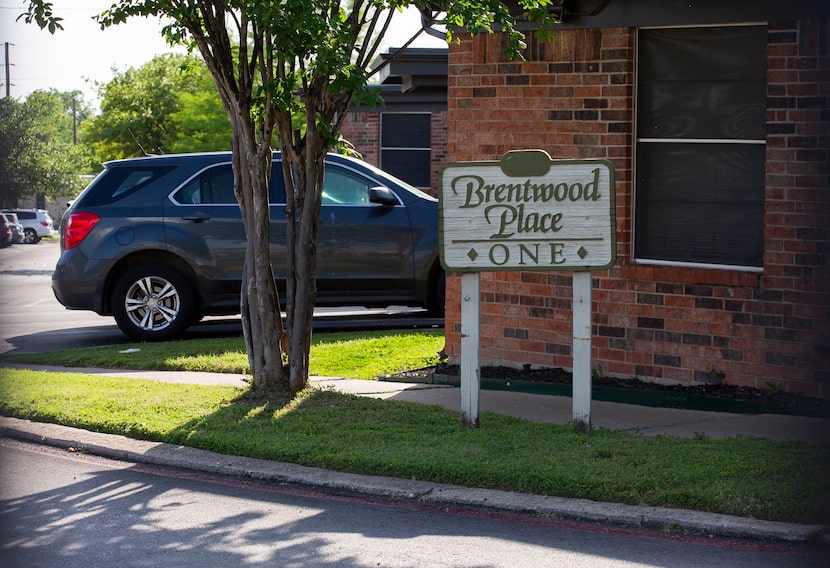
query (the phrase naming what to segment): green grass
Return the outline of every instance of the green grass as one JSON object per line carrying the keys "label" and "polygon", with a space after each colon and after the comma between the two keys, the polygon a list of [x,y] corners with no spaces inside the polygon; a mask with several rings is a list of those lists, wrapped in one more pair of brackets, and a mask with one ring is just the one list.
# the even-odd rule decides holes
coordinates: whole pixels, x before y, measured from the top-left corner
{"label": "green grass", "polygon": [[[234,337],[152,343],[140,343],[75,350],[68,350],[7,356],[2,359],[9,362],[78,367],[93,367],[127,369],[205,371],[224,373],[248,373],[248,362],[242,337]],[[444,346],[443,330],[413,330],[409,331],[373,331],[314,334],[310,356],[310,375],[369,379],[438,363],[438,353]],[[119,351],[134,351],[125,354]]]}
{"label": "green grass", "polygon": [[[818,523],[830,522],[830,490],[825,482],[830,466],[830,448],[744,437],[721,440],[641,436],[595,428],[589,435],[575,433],[570,425],[540,424],[483,411],[479,430],[461,428],[460,413],[440,407],[352,396],[326,390],[310,389],[296,395],[278,392],[264,393],[235,388],[176,384],[92,375],[0,369],[0,414],[201,448],[217,452],[284,461],[342,471],[393,476],[478,487],[642,505],[677,507],[776,520]],[[371,378],[436,363],[444,341],[441,330],[316,334],[311,354],[312,375]],[[148,344],[133,344],[2,358],[26,363],[113,368],[246,372],[247,362],[241,337]],[[128,349],[140,349],[134,353],[118,353]]]}
{"label": "green grass", "polygon": [[436,406],[360,397],[312,388],[296,395],[257,392],[225,387],[186,385],[91,375],[0,369],[0,412],[5,415],[190,446],[228,454],[283,461],[349,472],[394,476],[461,485],[643,505],[678,507],[769,519],[804,522],[828,522],[826,474],[830,449],[744,437],[723,440],[650,437],[596,429],[590,434],[576,434],[569,425],[542,424],[485,412],[481,416],[481,429],[461,428],[459,413]]}

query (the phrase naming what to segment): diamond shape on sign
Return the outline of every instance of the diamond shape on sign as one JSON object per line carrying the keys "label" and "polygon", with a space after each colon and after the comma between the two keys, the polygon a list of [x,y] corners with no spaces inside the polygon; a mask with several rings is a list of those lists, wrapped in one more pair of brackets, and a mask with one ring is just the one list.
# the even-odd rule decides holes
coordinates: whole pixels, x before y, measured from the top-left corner
{"label": "diamond shape on sign", "polygon": [[577,255],[581,258],[579,259],[584,259],[588,254],[588,252],[584,247],[580,247],[577,252]]}
{"label": "diamond shape on sign", "polygon": [[474,249],[470,249],[470,250],[467,254],[468,257],[473,261],[477,258],[478,254],[476,250]]}

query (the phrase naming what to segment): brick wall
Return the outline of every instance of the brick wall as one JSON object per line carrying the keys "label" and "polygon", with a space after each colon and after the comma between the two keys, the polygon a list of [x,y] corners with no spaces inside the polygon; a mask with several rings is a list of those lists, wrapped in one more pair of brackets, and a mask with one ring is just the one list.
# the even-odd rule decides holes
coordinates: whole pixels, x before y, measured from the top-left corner
{"label": "brick wall", "polygon": [[373,165],[378,166],[380,161],[380,114],[373,112],[350,112],[344,121],[341,130],[341,135],[356,148],[365,160]]}
{"label": "brick wall", "polygon": [[[356,150],[362,154],[364,160],[380,168],[380,112],[359,112],[351,111],[341,129],[341,133],[346,140],[353,144]],[[447,160],[447,111],[431,113],[430,125],[431,129],[431,166],[430,187],[427,192],[435,196],[437,195],[438,182],[438,170]]]}
{"label": "brick wall", "polygon": [[[722,376],[727,383],[785,390],[830,397],[830,198],[830,27],[826,21],[769,25],[768,117],[764,273],[636,264],[632,263],[632,186],[631,182],[635,29],[561,30],[551,44],[530,40],[525,62],[505,62],[498,35],[469,38],[450,48],[448,161],[495,160],[511,149],[542,148],[554,158],[609,158],[616,166],[618,262],[614,268],[593,274],[593,364],[609,374],[672,381],[716,381]],[[481,364],[531,365],[568,368],[572,365],[571,274],[554,272],[482,273],[481,290]],[[449,277],[447,287],[447,352],[453,358],[460,354],[460,277]]]}

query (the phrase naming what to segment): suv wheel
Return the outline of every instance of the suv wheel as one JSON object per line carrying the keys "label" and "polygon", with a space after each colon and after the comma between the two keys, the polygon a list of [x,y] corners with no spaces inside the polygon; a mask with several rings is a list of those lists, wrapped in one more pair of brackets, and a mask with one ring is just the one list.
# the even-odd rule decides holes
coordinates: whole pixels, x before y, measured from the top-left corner
{"label": "suv wheel", "polygon": [[124,273],[115,286],[112,301],[114,317],[119,327],[125,334],[138,341],[165,341],[181,337],[186,328],[193,324],[195,309],[192,288],[186,278],[177,271],[165,265],[152,264],[136,266]]}
{"label": "suv wheel", "polygon": [[24,228],[24,237],[22,242],[26,244],[34,244],[38,243],[41,239],[37,234],[35,230],[31,228]]}

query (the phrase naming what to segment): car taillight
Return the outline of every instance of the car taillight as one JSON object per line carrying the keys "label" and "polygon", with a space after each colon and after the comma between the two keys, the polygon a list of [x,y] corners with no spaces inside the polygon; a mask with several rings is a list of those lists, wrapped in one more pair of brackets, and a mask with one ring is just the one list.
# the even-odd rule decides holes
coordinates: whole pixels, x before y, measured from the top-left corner
{"label": "car taillight", "polygon": [[45,227],[48,227],[48,222],[44,221],[40,221],[40,224]]}
{"label": "car taillight", "polygon": [[94,214],[86,212],[77,212],[70,215],[66,220],[64,234],[64,249],[67,250],[76,247],[86,237],[99,221],[100,217]]}

